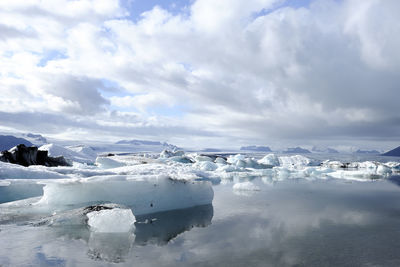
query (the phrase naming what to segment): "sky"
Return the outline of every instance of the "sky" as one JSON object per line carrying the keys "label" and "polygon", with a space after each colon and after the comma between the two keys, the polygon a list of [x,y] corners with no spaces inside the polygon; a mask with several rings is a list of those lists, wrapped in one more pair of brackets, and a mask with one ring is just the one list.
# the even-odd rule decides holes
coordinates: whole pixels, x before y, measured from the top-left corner
{"label": "sky", "polygon": [[0,131],[11,133],[32,132],[55,138],[82,141],[116,141],[122,139],[139,139],[165,141],[184,147],[239,147],[243,145],[267,145],[273,148],[296,146],[362,147],[372,149],[389,149],[399,145],[400,127],[400,1],[394,0],[198,0],[48,0],[1,0],[0,6]]}

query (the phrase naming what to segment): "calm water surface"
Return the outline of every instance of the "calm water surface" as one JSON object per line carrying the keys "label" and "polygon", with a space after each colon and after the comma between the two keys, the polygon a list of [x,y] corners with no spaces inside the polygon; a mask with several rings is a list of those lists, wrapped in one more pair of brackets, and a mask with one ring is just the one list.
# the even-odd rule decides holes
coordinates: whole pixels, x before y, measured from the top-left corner
{"label": "calm water surface", "polygon": [[[261,191],[233,192],[233,183],[228,182],[213,186],[215,194],[213,204],[179,211],[164,212],[147,216],[137,217],[135,236],[131,234],[107,234],[91,233],[85,226],[58,227],[28,225],[30,218],[16,222],[0,222],[0,266],[7,266],[206,266],[400,266],[400,177],[394,177],[389,180],[366,182],[349,182],[338,180],[324,180],[316,181],[292,180],[276,183],[258,178],[252,181],[260,187]],[[147,219],[157,219],[150,223],[145,223]]]}

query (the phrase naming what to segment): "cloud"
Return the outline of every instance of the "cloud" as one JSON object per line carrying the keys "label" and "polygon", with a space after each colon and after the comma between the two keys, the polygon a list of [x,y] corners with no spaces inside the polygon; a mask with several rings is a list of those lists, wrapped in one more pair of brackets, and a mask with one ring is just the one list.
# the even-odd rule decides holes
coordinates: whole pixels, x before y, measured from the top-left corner
{"label": "cloud", "polygon": [[[1,62],[0,90],[3,95],[1,111],[7,112],[12,105],[19,112],[37,111],[87,120],[95,120],[115,111],[136,113],[133,124],[147,125],[156,121],[158,125],[176,130],[175,134],[181,136],[179,125],[185,125],[185,132],[202,143],[212,133],[216,134],[214,142],[223,146],[242,143],[288,143],[321,142],[338,144],[362,139],[365,144],[385,139],[392,140],[391,146],[400,132],[397,97],[399,84],[400,56],[397,50],[400,44],[399,18],[396,12],[400,4],[396,0],[382,1],[369,0],[363,1],[311,1],[310,6],[292,7],[289,2],[268,0],[228,1],[197,0],[184,10],[172,13],[156,5],[134,21],[128,16],[129,10],[113,0],[94,1],[84,0],[70,2],[60,0],[50,3],[37,1],[4,3],[0,4],[0,32],[4,33],[0,39]],[[145,127],[138,132],[144,135],[154,136],[156,129]],[[172,112],[167,114],[166,109],[174,110],[185,106],[178,116]],[[104,80],[110,81],[118,86],[118,90],[107,87]],[[129,123],[119,115],[113,123],[118,124]],[[88,135],[98,126],[85,125]]]}

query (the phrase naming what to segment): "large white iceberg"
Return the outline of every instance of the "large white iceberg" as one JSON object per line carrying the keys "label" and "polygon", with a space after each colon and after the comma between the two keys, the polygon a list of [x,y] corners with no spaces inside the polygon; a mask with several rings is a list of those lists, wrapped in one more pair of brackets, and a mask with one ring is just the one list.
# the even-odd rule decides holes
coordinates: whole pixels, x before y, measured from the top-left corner
{"label": "large white iceberg", "polygon": [[72,205],[76,205],[80,206],[92,203],[99,203],[110,202],[128,206],[133,209],[135,215],[146,214],[161,211],[185,208],[212,203],[213,197],[213,190],[210,182],[205,181],[183,180],[173,179],[167,176],[151,176],[115,175],[113,176],[97,176],[88,178],[74,179],[68,179],[49,181],[42,181],[45,185],[43,189],[44,193],[41,199],[35,204],[39,206],[45,206],[51,209],[62,209]]}
{"label": "large white iceberg", "polygon": [[[55,157],[62,156],[66,159],[72,162],[76,162],[83,163],[93,164],[96,158],[93,153],[88,153],[88,149],[79,149],[75,148],[76,151],[73,150],[59,145],[53,144],[47,144],[40,147],[39,146],[39,150],[48,151],[48,155],[52,157]],[[76,152],[79,151],[81,152]]]}

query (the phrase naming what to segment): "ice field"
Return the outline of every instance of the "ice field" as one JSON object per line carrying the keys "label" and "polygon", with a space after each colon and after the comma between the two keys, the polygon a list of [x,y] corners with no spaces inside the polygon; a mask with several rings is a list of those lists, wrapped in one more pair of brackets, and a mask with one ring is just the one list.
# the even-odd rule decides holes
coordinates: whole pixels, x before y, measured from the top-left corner
{"label": "ice field", "polygon": [[[25,167],[0,161],[0,265],[9,266],[39,265],[44,266],[100,266],[112,264],[146,266],[227,265],[240,266],[244,264],[291,266],[295,265],[318,266],[321,260],[336,266],[349,261],[357,265],[379,264],[394,266],[400,263],[399,230],[393,231],[400,221],[397,215],[400,199],[400,164],[397,158],[364,155],[360,156],[317,154],[307,155],[283,154],[189,153],[166,150],[160,153],[97,153],[89,147],[63,147],[50,144],[39,148],[49,151],[50,156],[64,156],[73,166],[57,167],[33,166]],[[342,252],[334,257],[331,250]],[[383,252],[368,254],[371,249]]]}

